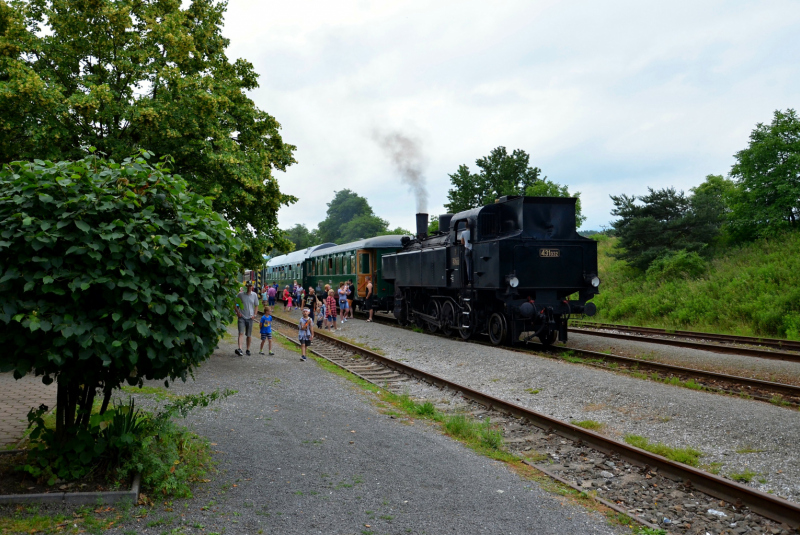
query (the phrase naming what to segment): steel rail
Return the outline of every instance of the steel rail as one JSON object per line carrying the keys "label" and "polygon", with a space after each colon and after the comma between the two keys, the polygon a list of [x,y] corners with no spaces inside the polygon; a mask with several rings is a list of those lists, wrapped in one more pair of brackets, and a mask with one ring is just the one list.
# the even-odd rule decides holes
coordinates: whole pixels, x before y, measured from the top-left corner
{"label": "steel rail", "polygon": [[684,340],[674,340],[629,334],[608,332],[591,329],[584,329],[572,327],[570,332],[595,336],[628,340],[640,342],[689,348],[718,353],[742,355],[777,360],[800,362],[800,353],[790,353],[764,349],[714,344]]}
{"label": "steel rail", "polygon": [[[438,387],[454,390],[467,399],[482,405],[490,410],[496,410],[528,421],[539,428],[554,432],[579,443],[584,443],[606,454],[615,454],[629,462],[638,466],[658,469],[660,473],[676,481],[682,481],[687,488],[692,488],[731,503],[745,505],[753,511],[769,519],[786,524],[794,528],[800,527],[800,505],[683,464],[677,463],[660,456],[621,442],[616,441],[593,432],[489,395],[376,353],[367,349],[348,343],[322,332],[314,334],[332,344],[379,362],[387,367]],[[273,315],[280,323],[295,326],[294,322]]]}
{"label": "steel rail", "polygon": [[712,340],[728,344],[745,344],[759,346],[772,347],[778,349],[800,351],[800,341],[732,335],[728,335],[680,330],[670,330],[658,328],[631,326],[591,322],[583,320],[572,320],[571,324],[590,329],[605,329],[660,336]]}

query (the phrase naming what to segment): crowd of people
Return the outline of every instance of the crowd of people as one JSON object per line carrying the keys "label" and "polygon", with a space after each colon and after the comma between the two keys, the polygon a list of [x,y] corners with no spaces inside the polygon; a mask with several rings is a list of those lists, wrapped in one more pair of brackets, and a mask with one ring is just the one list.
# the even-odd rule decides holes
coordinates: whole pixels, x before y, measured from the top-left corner
{"label": "crowd of people", "polygon": [[[301,311],[301,316],[298,323],[298,337],[302,351],[301,361],[307,360],[307,349],[313,340],[315,323],[317,329],[337,331],[349,320],[353,320],[353,302],[356,295],[356,289],[351,280],[339,283],[337,290],[329,284],[305,289],[295,281],[291,286],[286,285],[282,293],[284,312]],[[236,313],[238,317],[238,348],[234,351],[238,356],[251,355],[250,349],[253,324],[258,316],[259,294],[254,290],[252,281],[248,281],[237,296],[236,303]],[[269,355],[274,355],[272,348],[272,315],[280,289],[276,283],[270,286],[264,285],[260,292],[263,313],[259,321],[261,344],[259,354],[264,355],[264,346],[267,342]],[[369,312],[368,322],[373,322],[374,287],[370,277],[367,277],[365,307]],[[339,326],[337,329],[337,318],[339,318]],[[245,344],[246,350],[241,349]]]}

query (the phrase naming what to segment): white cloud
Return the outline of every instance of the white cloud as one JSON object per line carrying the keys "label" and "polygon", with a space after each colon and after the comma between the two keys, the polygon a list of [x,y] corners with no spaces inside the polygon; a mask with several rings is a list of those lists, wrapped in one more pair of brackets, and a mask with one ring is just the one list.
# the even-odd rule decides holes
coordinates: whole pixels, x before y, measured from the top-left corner
{"label": "white cloud", "polygon": [[597,228],[611,220],[609,194],[646,192],[646,186],[689,189],[710,173],[726,173],[756,122],[769,122],[774,110],[797,106],[800,12],[794,2],[550,2],[404,2],[384,3],[359,1],[274,3],[231,0],[224,32],[231,40],[230,58],[243,57],[254,63],[262,86],[251,95],[259,106],[282,122],[284,141],[298,145],[297,164],[278,176],[283,190],[301,198],[299,203],[280,211],[283,228],[302,222],[313,228],[322,218],[335,189],[350,188],[367,197],[376,212],[396,226],[413,227],[414,200],[370,135],[373,128],[402,129],[425,143],[430,213],[442,212],[451,173],[462,163],[470,164],[499,145],[526,150],[549,178],[583,192],[586,228]]}

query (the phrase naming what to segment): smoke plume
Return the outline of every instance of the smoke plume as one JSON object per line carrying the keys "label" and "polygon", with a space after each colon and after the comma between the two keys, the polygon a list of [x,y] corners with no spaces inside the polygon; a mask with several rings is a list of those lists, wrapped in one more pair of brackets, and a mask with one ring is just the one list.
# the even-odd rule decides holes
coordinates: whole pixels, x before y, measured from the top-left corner
{"label": "smoke plume", "polygon": [[399,132],[381,132],[375,131],[374,138],[379,145],[390,158],[394,166],[401,176],[402,182],[406,184],[413,193],[416,199],[417,213],[427,213],[427,191],[423,171],[426,161],[419,141],[411,138]]}

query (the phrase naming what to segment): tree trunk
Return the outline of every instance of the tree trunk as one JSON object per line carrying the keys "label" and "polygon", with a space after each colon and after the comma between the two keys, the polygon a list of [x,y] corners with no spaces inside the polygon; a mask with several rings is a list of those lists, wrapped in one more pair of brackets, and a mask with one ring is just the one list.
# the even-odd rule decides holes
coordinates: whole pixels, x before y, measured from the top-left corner
{"label": "tree trunk", "polygon": [[104,396],[102,404],[100,410],[99,414],[104,414],[107,410],[112,392],[113,389],[106,386],[104,388]]}

